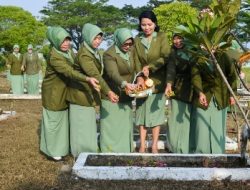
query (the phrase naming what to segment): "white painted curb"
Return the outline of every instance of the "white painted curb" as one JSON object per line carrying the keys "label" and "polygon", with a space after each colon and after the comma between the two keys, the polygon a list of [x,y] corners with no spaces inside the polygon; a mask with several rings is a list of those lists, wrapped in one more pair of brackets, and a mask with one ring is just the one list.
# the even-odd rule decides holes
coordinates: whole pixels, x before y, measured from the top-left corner
{"label": "white painted curb", "polygon": [[9,94],[0,94],[0,99],[11,100],[9,99],[18,100],[34,100],[41,99],[41,95],[33,95],[25,94],[21,95]]}
{"label": "white painted curb", "polygon": [[[73,173],[81,178],[88,179],[111,180],[136,180],[140,179],[149,180],[159,179],[164,180],[177,180],[184,181],[203,180],[207,181],[218,180],[222,180],[226,179],[234,181],[245,180],[250,180],[250,168],[196,168],[174,167],[136,167],[128,166],[124,167],[120,166],[84,166],[87,156],[94,153],[81,153],[73,167]],[[222,155],[200,154],[142,154],[138,153],[126,154],[116,154],[102,153],[98,155],[100,155],[135,156],[194,156],[208,156],[212,157],[221,156],[229,156],[227,155]],[[233,156],[240,157],[240,155],[230,155]]]}

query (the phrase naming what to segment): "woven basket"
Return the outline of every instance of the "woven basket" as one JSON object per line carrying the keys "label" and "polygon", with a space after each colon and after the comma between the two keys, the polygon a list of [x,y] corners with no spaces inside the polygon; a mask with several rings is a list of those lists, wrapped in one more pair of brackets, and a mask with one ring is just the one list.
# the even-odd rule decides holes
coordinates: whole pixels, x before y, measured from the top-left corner
{"label": "woven basket", "polygon": [[[137,93],[128,93],[127,92],[128,96],[135,98],[144,98],[148,96],[152,95],[153,91],[154,93],[155,88],[154,84],[153,86],[144,90],[136,92]],[[136,80],[137,77],[143,73],[141,72],[140,72],[136,74],[133,81],[133,84],[135,84]]]}

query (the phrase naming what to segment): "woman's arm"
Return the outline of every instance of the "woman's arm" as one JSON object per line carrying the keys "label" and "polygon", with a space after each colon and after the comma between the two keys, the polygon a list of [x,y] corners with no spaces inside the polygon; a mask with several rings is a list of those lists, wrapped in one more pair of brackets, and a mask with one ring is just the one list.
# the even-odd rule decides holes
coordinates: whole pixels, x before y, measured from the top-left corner
{"label": "woman's arm", "polygon": [[50,63],[49,63],[54,70],[58,73],[62,74],[66,77],[77,80],[85,82],[87,81],[87,76],[73,69],[73,67],[69,64],[67,63],[67,59],[61,56],[51,56],[50,59]]}
{"label": "woman's arm", "polygon": [[90,77],[92,77],[96,78],[99,82],[101,89],[102,92],[106,95],[108,95],[108,93],[110,90],[109,86],[107,84],[103,78],[102,77],[97,67],[96,67],[93,59],[96,59],[86,54],[80,54],[78,58],[79,58],[79,64],[81,68],[84,72],[85,73]]}

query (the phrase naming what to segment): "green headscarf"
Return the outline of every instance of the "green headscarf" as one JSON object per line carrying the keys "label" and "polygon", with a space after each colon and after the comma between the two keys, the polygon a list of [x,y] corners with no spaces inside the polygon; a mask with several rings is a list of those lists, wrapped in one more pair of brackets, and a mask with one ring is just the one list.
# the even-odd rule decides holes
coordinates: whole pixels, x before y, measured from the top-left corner
{"label": "green headscarf", "polygon": [[103,35],[103,33],[101,29],[97,26],[89,23],[87,23],[83,26],[82,33],[82,34],[84,42],[85,47],[95,56],[95,58],[99,60],[99,61],[102,65],[103,68],[102,58],[98,51],[92,47],[92,43],[95,37],[99,34]]}
{"label": "green headscarf", "polygon": [[46,34],[47,37],[54,49],[54,50],[63,56],[71,61],[71,63],[73,63],[73,59],[71,55],[71,51],[66,52],[62,52],[60,48],[60,46],[63,42],[66,39],[64,38],[69,38],[71,41],[71,37],[67,31],[61,27],[57,26],[55,27],[49,27]]}
{"label": "green headscarf", "polygon": [[101,29],[97,26],[89,23],[86,23],[83,27],[82,31],[82,35],[85,43],[94,50],[92,46],[92,43],[95,37],[99,34],[103,35],[103,33]]}
{"label": "green headscarf", "polygon": [[31,44],[29,44],[27,48],[29,51],[29,49],[33,49],[33,45]]}
{"label": "green headscarf", "polygon": [[60,51],[60,46],[63,42],[65,38],[67,38],[71,39],[71,37],[67,31],[61,27],[49,27],[46,34],[48,39],[52,45],[54,47],[58,50]]}
{"label": "green headscarf", "polygon": [[126,28],[121,28],[117,29],[114,33],[114,41],[115,45],[116,53],[120,55],[120,57],[121,57],[126,60],[129,65],[130,65],[130,63],[129,56],[130,58],[129,52],[123,52],[121,48],[123,43],[127,40],[131,38],[133,38],[131,30],[130,30]]}
{"label": "green headscarf", "polygon": [[[16,53],[14,50],[13,52],[14,56],[18,58],[19,59],[21,54],[18,52]],[[18,50],[20,48],[18,44],[16,44],[13,46],[13,50],[17,48]]]}
{"label": "green headscarf", "polygon": [[18,49],[20,48],[18,44],[16,44],[13,46],[13,49],[19,48]]}
{"label": "green headscarf", "polygon": [[127,40],[131,38],[133,38],[131,30],[130,30],[126,28],[118,28],[120,29],[116,29],[116,31],[114,33],[114,39],[115,45],[119,47],[120,49],[122,45],[126,40]]}

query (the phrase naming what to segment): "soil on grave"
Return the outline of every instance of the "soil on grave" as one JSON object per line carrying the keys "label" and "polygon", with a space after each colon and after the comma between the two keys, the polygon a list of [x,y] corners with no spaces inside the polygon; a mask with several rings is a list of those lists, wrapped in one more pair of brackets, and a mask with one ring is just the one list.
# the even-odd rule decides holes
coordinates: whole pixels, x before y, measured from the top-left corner
{"label": "soil on grave", "polygon": [[214,157],[194,156],[196,157],[188,156],[134,156],[136,155],[131,156],[127,156],[101,155],[89,155],[86,160],[85,166],[126,166],[149,167],[173,167],[204,168],[237,168],[246,167],[243,161],[239,157],[231,156],[221,157],[223,156]]}
{"label": "soil on grave", "polygon": [[[245,190],[250,189],[250,181],[242,181],[234,182],[229,180],[208,182],[200,181],[190,181],[184,182],[169,180],[148,180],[150,181],[140,180],[112,181],[113,180],[85,180],[72,176],[70,169],[74,164],[74,160],[72,156],[67,156],[63,162],[54,162],[47,159],[39,150],[39,138],[42,106],[40,100],[16,101],[12,101],[0,100],[0,107],[4,110],[9,110],[11,109],[16,111],[16,115],[6,120],[0,122],[0,145],[1,149],[0,156],[0,190],[123,190],[127,189],[148,190],[175,189],[188,190],[201,190],[199,189],[208,190],[226,190],[224,189],[233,190],[238,189]],[[3,83],[1,76],[0,79],[1,88]],[[65,166],[69,166],[69,170],[65,170]],[[8,89],[9,88],[5,88],[7,93]]]}

